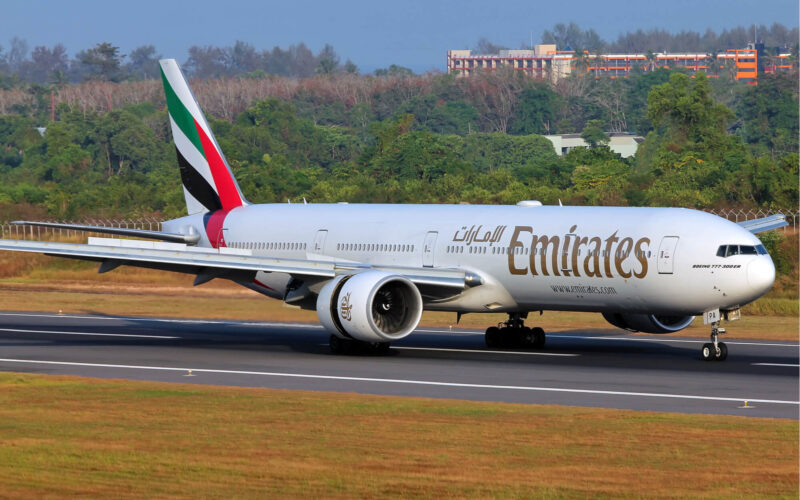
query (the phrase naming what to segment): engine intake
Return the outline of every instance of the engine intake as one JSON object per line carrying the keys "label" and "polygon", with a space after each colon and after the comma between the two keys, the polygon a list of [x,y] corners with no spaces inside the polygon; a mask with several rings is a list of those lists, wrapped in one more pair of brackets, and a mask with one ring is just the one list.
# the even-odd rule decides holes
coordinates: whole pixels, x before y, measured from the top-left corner
{"label": "engine intake", "polygon": [[317,299],[317,311],[320,321],[328,331],[343,338],[350,338],[370,342],[388,342],[401,339],[410,334],[419,323],[423,309],[421,296],[416,286],[405,277],[381,271],[366,271],[356,274],[336,277],[321,289]]}
{"label": "engine intake", "polygon": [[603,317],[614,326],[631,331],[636,332],[659,334],[673,333],[683,329],[689,326],[695,318],[695,316],[677,316],[650,314],[608,313],[603,313]]}

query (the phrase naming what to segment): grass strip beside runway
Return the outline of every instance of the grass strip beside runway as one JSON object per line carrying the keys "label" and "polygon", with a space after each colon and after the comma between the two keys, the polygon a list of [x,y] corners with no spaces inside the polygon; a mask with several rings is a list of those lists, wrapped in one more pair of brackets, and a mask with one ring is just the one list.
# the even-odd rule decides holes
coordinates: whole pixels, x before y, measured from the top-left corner
{"label": "grass strip beside runway", "polygon": [[34,498],[71,496],[95,498],[300,497],[583,497],[587,496],[760,497],[798,497],[798,421],[564,407],[487,403],[261,389],[236,388],[0,373],[0,496]]}

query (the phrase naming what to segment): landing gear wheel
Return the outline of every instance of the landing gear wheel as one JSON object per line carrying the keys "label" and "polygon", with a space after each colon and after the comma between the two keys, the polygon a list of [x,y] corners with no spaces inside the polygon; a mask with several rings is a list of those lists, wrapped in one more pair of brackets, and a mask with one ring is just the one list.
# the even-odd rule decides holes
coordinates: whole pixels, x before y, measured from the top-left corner
{"label": "landing gear wheel", "polygon": [[707,361],[715,360],[718,361],[724,361],[727,357],[727,346],[722,342],[718,342],[719,334],[725,334],[725,329],[720,328],[720,322],[719,321],[712,323],[711,338],[712,342],[703,344],[702,353],[702,360]]}
{"label": "landing gear wheel", "polygon": [[390,342],[378,342],[373,344],[372,348],[373,348],[374,353],[379,354],[385,354],[389,352],[391,344]]}
{"label": "landing gear wheel", "polygon": [[502,343],[502,339],[501,330],[497,327],[488,327],[485,333],[485,343],[488,348],[495,348],[500,347]]}
{"label": "landing gear wheel", "polygon": [[531,331],[532,335],[532,339],[531,346],[536,349],[540,349],[544,347],[546,341],[546,337],[545,333],[543,329],[539,327],[534,327]]}
{"label": "landing gear wheel", "polygon": [[719,342],[718,344],[719,350],[719,354],[717,358],[718,361],[724,361],[727,357],[728,352],[726,344],[723,342]]}
{"label": "landing gear wheel", "polygon": [[329,346],[332,353],[337,354],[344,354],[348,352],[350,346],[348,341],[339,337],[335,335],[331,335],[329,339]]}
{"label": "landing gear wheel", "polygon": [[716,353],[714,347],[712,343],[704,343],[702,349],[702,359],[705,361],[711,361],[716,359]]}

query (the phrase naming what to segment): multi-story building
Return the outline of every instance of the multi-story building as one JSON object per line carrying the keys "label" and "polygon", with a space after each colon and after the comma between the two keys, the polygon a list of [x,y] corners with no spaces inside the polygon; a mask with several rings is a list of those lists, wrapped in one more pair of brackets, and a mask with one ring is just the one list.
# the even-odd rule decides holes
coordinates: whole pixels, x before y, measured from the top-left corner
{"label": "multi-story building", "polygon": [[727,67],[733,72],[736,79],[756,83],[759,74],[790,69],[789,53],[778,53],[774,56],[765,56],[764,44],[751,44],[747,49],[731,49],[719,54],[697,53],[667,53],[593,54],[586,52],[579,54],[572,50],[557,50],[556,46],[547,44],[537,45],[531,50],[502,50],[497,54],[474,54],[469,50],[448,50],[447,55],[447,71],[466,77],[476,71],[492,71],[502,67],[509,67],[532,76],[555,81],[575,71],[581,71],[598,76],[606,75],[613,78],[627,76],[631,70],[637,67],[646,72],[659,68],[684,68],[692,72],[702,71],[711,76],[716,76]]}

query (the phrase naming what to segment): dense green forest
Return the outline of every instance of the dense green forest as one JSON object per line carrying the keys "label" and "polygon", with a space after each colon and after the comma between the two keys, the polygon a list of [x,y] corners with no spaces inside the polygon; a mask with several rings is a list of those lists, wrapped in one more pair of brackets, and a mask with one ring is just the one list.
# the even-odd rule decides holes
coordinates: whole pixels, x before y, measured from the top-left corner
{"label": "dense green forest", "polygon": [[[618,79],[573,75],[554,84],[509,71],[482,73],[466,78],[444,75],[326,73],[302,79],[263,74],[191,82],[245,195],[253,202],[282,202],[304,198],[311,202],[457,202],[510,204],[525,199],[578,204],[680,206],[703,208],[748,207],[791,209],[798,205],[798,77],[796,71],[761,76],[757,85],[746,85],[724,74],[712,78],[663,68]],[[181,216],[185,209],[160,81],[117,82],[91,81],[78,84],[24,85],[0,91],[0,219],[21,216],[68,218],[129,215]],[[636,156],[625,160],[605,146],[608,131],[628,131],[645,137]],[[575,149],[560,158],[542,133],[582,133],[596,147]],[[55,100],[55,121],[50,121],[50,93]]]}

